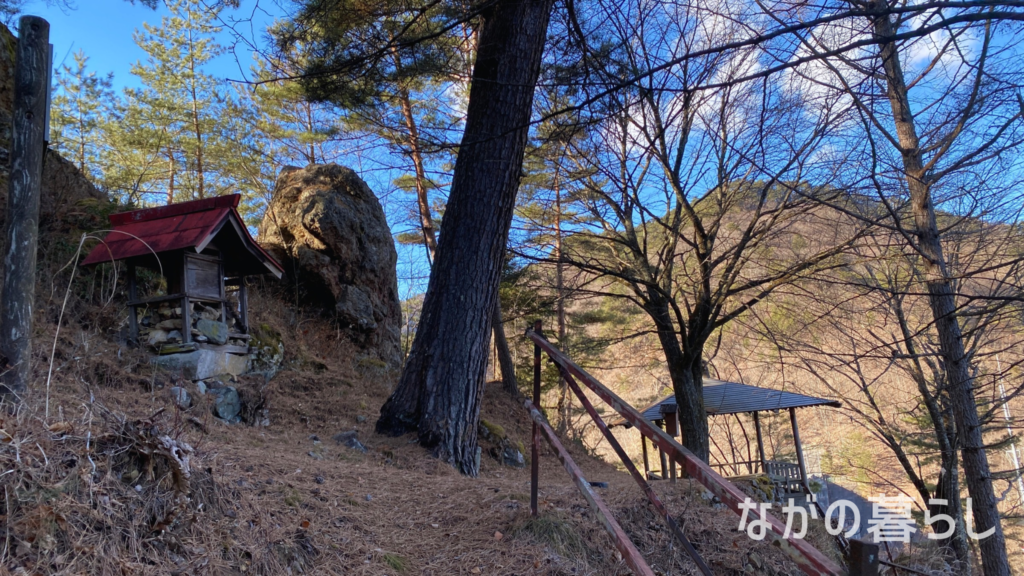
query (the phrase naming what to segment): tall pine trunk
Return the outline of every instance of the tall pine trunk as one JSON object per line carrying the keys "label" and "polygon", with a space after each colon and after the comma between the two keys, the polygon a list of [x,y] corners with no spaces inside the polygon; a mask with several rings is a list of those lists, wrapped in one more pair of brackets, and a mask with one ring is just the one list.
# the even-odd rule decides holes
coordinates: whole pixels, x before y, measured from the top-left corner
{"label": "tall pine trunk", "polygon": [[417,431],[420,444],[467,475],[476,476],[480,467],[477,433],[482,385],[486,369],[491,325],[506,242],[513,212],[528,134],[531,109],[553,0],[502,0],[482,14],[480,38],[467,109],[466,125],[455,168],[449,198],[441,226],[441,235],[414,343],[396,390],[382,408],[376,427],[379,433],[397,435]]}
{"label": "tall pine trunk", "polygon": [[893,37],[895,33],[889,14],[881,14],[873,19],[874,36],[879,40],[880,53],[910,197],[912,219],[917,251],[922,258],[930,305],[939,339],[941,357],[948,379],[948,393],[959,440],[965,481],[972,501],[977,534],[994,527],[994,534],[978,542],[981,553],[983,571],[986,576],[1009,576],[1010,572],[1003,533],[975,400],[973,376],[956,310],[956,300],[942,248],[928,177],[924,169],[923,155],[912,111],[909,104],[908,90]]}

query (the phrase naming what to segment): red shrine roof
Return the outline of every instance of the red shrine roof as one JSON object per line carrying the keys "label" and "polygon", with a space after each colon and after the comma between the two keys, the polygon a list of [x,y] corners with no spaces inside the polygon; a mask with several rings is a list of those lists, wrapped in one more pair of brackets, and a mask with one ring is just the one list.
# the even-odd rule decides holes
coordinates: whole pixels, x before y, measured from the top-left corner
{"label": "red shrine roof", "polygon": [[[225,262],[241,266],[240,270],[253,274],[269,272],[280,278],[284,268],[253,239],[237,210],[241,195],[234,194],[114,214],[108,217],[112,228],[101,242],[95,246],[81,264],[85,266],[137,257],[148,257],[168,252],[191,249],[202,253],[213,241],[224,252]],[[242,261],[238,261],[237,256],[243,256]]]}

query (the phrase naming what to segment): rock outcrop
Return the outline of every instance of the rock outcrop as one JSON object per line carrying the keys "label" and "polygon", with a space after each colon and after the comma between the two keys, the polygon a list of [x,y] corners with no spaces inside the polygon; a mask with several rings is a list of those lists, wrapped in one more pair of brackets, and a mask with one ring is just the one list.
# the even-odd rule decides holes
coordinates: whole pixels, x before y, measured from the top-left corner
{"label": "rock outcrop", "polygon": [[289,286],[298,285],[302,304],[319,306],[343,324],[349,338],[369,356],[381,360],[390,368],[398,368],[401,362],[400,349],[401,311],[398,295],[396,270],[397,256],[392,236],[379,201],[363,180],[352,170],[335,164],[288,167],[282,170],[260,227],[259,241],[285,266]]}

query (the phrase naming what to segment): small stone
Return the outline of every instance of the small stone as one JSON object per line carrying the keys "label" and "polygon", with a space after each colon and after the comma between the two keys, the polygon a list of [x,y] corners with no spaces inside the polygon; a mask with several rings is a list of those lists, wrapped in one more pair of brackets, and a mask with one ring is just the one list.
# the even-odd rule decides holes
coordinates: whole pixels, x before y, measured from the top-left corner
{"label": "small stone", "polygon": [[148,344],[151,346],[156,347],[168,340],[168,332],[161,330],[154,330],[149,333]]}
{"label": "small stone", "polygon": [[319,442],[321,440],[320,439],[317,434],[312,434],[307,438],[315,442]]}
{"label": "small stone", "polygon": [[241,408],[240,398],[235,388],[231,387],[224,387],[211,390],[215,396],[214,405],[214,411],[215,415],[224,420],[230,422],[237,418]]}
{"label": "small stone", "polygon": [[205,395],[208,389],[206,384],[204,381],[200,380],[196,383],[198,392],[201,395]]}
{"label": "small stone", "polygon": [[202,335],[206,336],[212,344],[222,345],[226,343],[228,339],[228,324],[221,322],[203,318],[197,322],[196,327]]}
{"label": "small stone", "polygon": [[188,392],[182,387],[175,386],[170,388],[169,392],[173,401],[181,410],[186,410],[192,406],[192,399]]}
{"label": "small stone", "polygon": [[155,325],[155,328],[158,329],[170,331],[173,330],[180,330],[182,326],[182,319],[168,319],[160,322]]}
{"label": "small stone", "polygon": [[369,450],[357,439],[358,432],[354,430],[351,431],[341,432],[333,436],[332,439],[338,443],[359,451],[365,453]]}
{"label": "small stone", "polygon": [[367,502],[368,501],[372,501],[372,495],[368,494],[367,494],[365,498]]}
{"label": "small stone", "polygon": [[315,483],[319,484],[323,484],[326,482],[325,481],[324,477],[320,476],[316,476],[314,479]]}
{"label": "small stone", "polygon": [[137,492],[141,493],[143,489],[142,486],[137,484],[134,488],[136,491]]}
{"label": "small stone", "polygon": [[179,342],[182,341],[182,335],[180,331],[176,330],[172,330],[171,332],[167,333],[167,341]]}
{"label": "small stone", "polygon": [[322,460],[324,459],[322,455],[318,453],[313,451],[310,451],[306,453],[312,458],[316,460]]}
{"label": "small stone", "polygon": [[365,416],[361,415],[357,415],[356,418],[357,423],[365,423],[367,419]]}
{"label": "small stone", "polygon": [[608,488],[608,483],[606,482],[589,482],[590,486],[596,488]]}
{"label": "small stone", "polygon": [[198,342],[204,343],[208,341],[209,339],[204,335],[200,334],[195,336],[195,340]]}
{"label": "small stone", "polygon": [[498,541],[502,540],[503,536],[503,535],[500,531],[496,531],[494,534],[494,538],[497,542]]}

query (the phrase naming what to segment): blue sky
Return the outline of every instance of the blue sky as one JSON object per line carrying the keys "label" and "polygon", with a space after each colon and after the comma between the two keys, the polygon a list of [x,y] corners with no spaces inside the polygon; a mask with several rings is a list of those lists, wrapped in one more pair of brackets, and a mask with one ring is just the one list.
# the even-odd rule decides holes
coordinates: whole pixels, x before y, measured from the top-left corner
{"label": "blue sky", "polygon": [[[44,0],[33,0],[24,7],[23,13],[40,16],[48,20],[51,26],[50,38],[54,48],[55,68],[63,62],[73,64],[72,53],[82,49],[89,58],[89,67],[98,74],[114,73],[115,88],[138,85],[136,78],[130,74],[131,64],[145,59],[145,53],[134,43],[133,34],[143,23],[158,24],[161,17],[168,13],[165,7],[155,10],[124,0],[72,0],[72,7],[48,6]],[[240,79],[252,62],[251,52],[247,44],[239,41],[239,34],[249,40],[262,40],[259,36],[276,15],[283,13],[274,1],[262,0],[243,0],[240,10],[225,10],[222,16],[237,33],[227,27],[222,31],[220,41],[229,51],[210,64],[207,70],[210,74],[230,79]]]}

